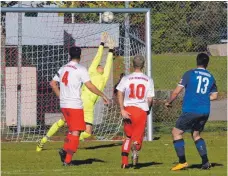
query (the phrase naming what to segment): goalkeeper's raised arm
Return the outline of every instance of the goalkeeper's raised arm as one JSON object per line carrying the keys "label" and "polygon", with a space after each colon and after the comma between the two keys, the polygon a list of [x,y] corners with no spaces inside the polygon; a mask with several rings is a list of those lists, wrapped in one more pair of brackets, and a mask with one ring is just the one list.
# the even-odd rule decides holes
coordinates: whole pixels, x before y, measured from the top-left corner
{"label": "goalkeeper's raised arm", "polygon": [[108,33],[107,32],[103,32],[101,36],[101,41],[96,55],[92,62],[90,67],[89,68],[89,74],[94,73],[98,72],[97,71],[97,68],[99,65],[101,61],[103,53],[104,48],[104,44],[106,43],[108,37]]}
{"label": "goalkeeper's raised arm", "polygon": [[107,82],[109,77],[113,62],[113,51],[115,44],[115,42],[113,38],[109,37],[108,38],[107,45],[109,48],[108,56],[107,57],[106,64],[104,68],[104,72],[103,75],[105,82],[104,80],[105,84],[104,82],[105,86]]}

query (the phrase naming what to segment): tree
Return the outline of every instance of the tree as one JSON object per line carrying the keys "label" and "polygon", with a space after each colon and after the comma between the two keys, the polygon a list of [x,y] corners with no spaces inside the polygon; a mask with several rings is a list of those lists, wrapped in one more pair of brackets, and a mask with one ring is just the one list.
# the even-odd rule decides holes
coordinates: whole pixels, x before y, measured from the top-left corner
{"label": "tree", "polygon": [[222,31],[226,28],[227,19],[227,15],[226,6],[224,2],[189,2],[146,2],[146,7],[151,8],[152,28],[152,48],[153,52],[157,53],[172,52],[186,52],[205,51],[208,44],[217,43],[219,42]]}
{"label": "tree", "polygon": [[222,33],[224,32],[224,29],[227,29],[227,11],[226,4],[223,2],[193,2],[191,3],[192,9],[192,13],[188,23],[190,27],[191,31],[191,36],[193,39],[193,51],[206,50],[207,45],[211,44],[215,44],[220,42]]}
{"label": "tree", "polygon": [[188,38],[189,31],[189,27],[187,23],[188,14],[190,10],[190,4],[187,2],[158,2],[155,4],[151,5],[152,11],[151,15],[152,19],[152,48],[153,52],[157,53],[172,52],[181,52],[188,51],[190,50],[192,46],[192,42],[191,38]]}

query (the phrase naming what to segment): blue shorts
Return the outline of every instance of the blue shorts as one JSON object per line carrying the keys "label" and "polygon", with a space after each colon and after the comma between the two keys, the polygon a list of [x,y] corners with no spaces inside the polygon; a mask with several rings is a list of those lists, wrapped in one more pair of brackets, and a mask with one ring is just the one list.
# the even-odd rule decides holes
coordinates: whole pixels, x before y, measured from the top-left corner
{"label": "blue shorts", "polygon": [[208,119],[209,115],[210,114],[199,114],[187,112],[183,112],[185,113],[182,113],[176,122],[176,128],[181,130],[184,131],[189,131],[187,130],[196,131],[203,131],[205,125]]}

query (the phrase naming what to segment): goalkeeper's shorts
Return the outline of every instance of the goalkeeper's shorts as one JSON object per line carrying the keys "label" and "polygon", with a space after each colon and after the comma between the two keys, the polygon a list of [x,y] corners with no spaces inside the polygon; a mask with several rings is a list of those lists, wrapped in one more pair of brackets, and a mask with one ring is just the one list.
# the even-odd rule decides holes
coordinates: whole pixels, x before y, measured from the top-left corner
{"label": "goalkeeper's shorts", "polygon": [[142,144],[143,139],[144,135],[145,128],[146,126],[147,116],[147,112],[143,110],[140,108],[133,106],[129,106],[131,107],[125,107],[125,110],[131,114],[130,117],[130,121],[126,120],[124,120],[124,131],[127,137],[131,138],[132,141],[136,141],[140,144]]}
{"label": "goalkeeper's shorts", "polygon": [[89,101],[87,101],[83,103],[84,113],[84,119],[86,123],[87,124],[91,124],[92,126],[94,119],[94,103]]}

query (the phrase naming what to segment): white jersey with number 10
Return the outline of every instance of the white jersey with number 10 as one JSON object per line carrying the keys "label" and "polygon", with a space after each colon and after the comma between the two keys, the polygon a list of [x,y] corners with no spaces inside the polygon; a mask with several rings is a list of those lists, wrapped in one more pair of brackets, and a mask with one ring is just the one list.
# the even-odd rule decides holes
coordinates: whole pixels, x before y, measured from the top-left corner
{"label": "white jersey with number 10", "polygon": [[82,83],[84,83],[90,81],[90,78],[88,72],[86,68],[75,62],[72,61],[70,62],[59,69],[58,73],[54,76],[53,80],[58,81],[60,84],[60,107],[63,108],[82,109],[83,109],[83,107],[81,97],[81,89]]}
{"label": "white jersey with number 10", "polygon": [[133,73],[128,75],[122,78],[120,82],[117,87],[117,91],[118,90],[124,93],[124,107],[130,106],[134,106],[143,109],[144,111],[148,111],[149,109],[148,103],[147,102],[147,98],[152,97],[154,97],[154,84],[152,79],[146,75],[142,73],[139,73],[135,72]]}

